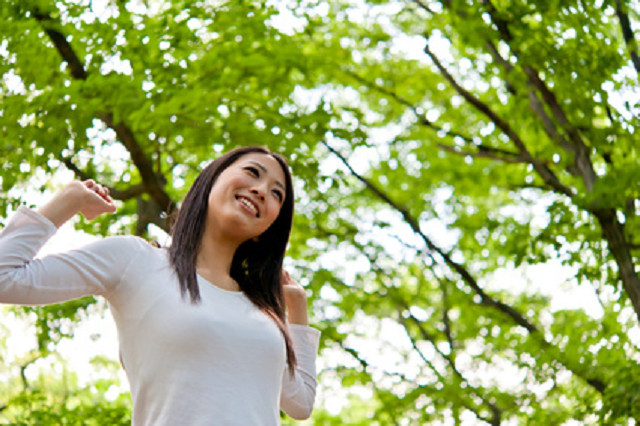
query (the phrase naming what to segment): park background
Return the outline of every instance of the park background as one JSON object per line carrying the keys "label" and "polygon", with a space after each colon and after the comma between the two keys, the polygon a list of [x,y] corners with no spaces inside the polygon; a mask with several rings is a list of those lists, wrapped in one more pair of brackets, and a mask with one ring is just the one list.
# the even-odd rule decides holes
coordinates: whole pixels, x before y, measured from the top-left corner
{"label": "park background", "polygon": [[[119,212],[88,223],[79,217],[60,231],[46,250],[64,250],[103,235],[136,234],[166,245],[169,215],[203,166],[222,152],[240,145],[264,145],[288,157],[295,176],[297,214],[287,260],[288,269],[308,290],[312,325],[322,330],[318,403],[308,425],[528,424],[636,424],[640,419],[640,280],[637,270],[640,242],[639,55],[640,1],[566,0],[245,1],[5,0],[0,6],[0,222],[4,225],[19,204],[36,206],[71,179],[94,179],[109,187]],[[49,307],[4,307],[0,335],[0,424],[128,424],[130,405],[126,382],[117,360],[116,338],[103,300],[88,298]]]}

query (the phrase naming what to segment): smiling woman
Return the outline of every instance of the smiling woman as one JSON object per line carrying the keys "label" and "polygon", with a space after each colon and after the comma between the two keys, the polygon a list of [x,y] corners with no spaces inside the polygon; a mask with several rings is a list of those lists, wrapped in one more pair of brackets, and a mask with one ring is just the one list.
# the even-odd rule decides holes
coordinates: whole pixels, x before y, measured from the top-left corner
{"label": "smiling woman", "polygon": [[[217,180],[219,184],[214,186],[210,192],[208,201],[209,205],[206,228],[211,231],[219,231],[215,234],[220,238],[246,240],[262,234],[278,216],[286,198],[285,174],[284,170],[275,158],[269,155],[256,153],[249,153],[223,171]],[[235,225],[230,229],[223,226]]]}
{"label": "smiling woman", "polygon": [[108,300],[118,331],[122,364],[129,379],[133,401],[133,423],[143,425],[204,424],[246,425],[279,425],[279,409],[298,419],[309,417],[314,403],[316,383],[315,361],[320,332],[308,326],[305,290],[281,268],[293,218],[293,192],[290,172],[284,158],[261,147],[246,147],[234,150],[215,160],[201,172],[185,198],[173,228],[171,246],[167,249],[155,248],[137,237],[110,237],[77,250],[33,260],[39,249],[60,225],[78,212],[91,219],[116,208],[107,191],[95,182],[72,182],[37,212],[21,207],[0,236],[0,303],[43,304],[60,302],[90,294],[103,296]]}

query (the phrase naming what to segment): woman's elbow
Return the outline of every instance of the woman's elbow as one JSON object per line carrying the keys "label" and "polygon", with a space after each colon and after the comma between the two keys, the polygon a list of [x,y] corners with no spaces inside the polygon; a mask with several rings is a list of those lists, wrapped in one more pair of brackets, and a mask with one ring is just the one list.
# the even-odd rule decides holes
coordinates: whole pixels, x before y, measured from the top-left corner
{"label": "woman's elbow", "polygon": [[306,420],[310,418],[313,411],[313,403],[309,405],[299,406],[293,409],[286,413],[294,420]]}
{"label": "woman's elbow", "polygon": [[0,303],[12,303],[12,295],[15,291],[16,288],[20,288],[16,284],[16,272],[14,268],[0,268]]}
{"label": "woman's elbow", "polygon": [[307,395],[302,396],[302,398],[299,394],[298,398],[292,399],[287,400],[281,407],[286,414],[290,417],[295,420],[305,420],[311,417],[312,412],[314,407],[315,397],[315,392],[312,392]]}

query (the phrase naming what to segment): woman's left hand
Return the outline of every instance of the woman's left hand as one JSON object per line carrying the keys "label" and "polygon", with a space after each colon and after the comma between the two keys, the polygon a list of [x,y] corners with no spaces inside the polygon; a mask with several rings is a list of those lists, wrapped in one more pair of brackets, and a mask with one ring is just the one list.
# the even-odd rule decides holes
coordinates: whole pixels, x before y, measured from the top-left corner
{"label": "woman's left hand", "polygon": [[288,314],[288,323],[293,324],[308,325],[307,302],[306,291],[300,284],[293,279],[291,277],[287,271],[283,269],[282,272],[282,279],[283,293]]}

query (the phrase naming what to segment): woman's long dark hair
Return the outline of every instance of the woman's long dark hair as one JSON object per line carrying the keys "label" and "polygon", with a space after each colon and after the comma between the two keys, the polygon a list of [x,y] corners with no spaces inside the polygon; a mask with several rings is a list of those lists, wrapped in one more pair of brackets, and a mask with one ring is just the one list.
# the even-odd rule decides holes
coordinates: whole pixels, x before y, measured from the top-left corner
{"label": "woman's long dark hair", "polygon": [[294,198],[291,174],[286,161],[283,157],[262,147],[241,147],[228,152],[211,163],[199,174],[186,196],[179,211],[171,233],[172,241],[169,251],[171,263],[178,277],[181,293],[184,298],[188,292],[192,303],[197,304],[201,298],[196,276],[196,262],[204,231],[207,215],[209,194],[219,175],[228,167],[243,156],[252,153],[260,153],[269,155],[276,159],[284,172],[286,192],[284,201],[278,216],[268,229],[255,241],[251,239],[241,244],[235,252],[232,262],[230,275],[239,284],[240,288],[255,305],[275,321],[285,340],[288,366],[292,373],[296,360],[290,336],[285,323],[285,306],[282,288],[282,271],[284,255],[289,238],[292,224],[294,205]]}

